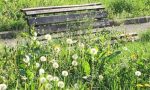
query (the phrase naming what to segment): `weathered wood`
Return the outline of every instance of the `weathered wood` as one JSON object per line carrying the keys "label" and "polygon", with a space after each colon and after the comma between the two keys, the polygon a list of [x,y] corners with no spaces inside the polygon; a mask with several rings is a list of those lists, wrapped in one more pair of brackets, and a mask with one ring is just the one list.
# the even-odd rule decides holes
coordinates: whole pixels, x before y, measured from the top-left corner
{"label": "weathered wood", "polygon": [[57,15],[42,17],[38,17],[30,18],[29,17],[28,22],[30,26],[35,25],[47,24],[52,23],[59,23],[57,22],[61,23],[60,22],[72,21],[77,20],[75,21],[80,20],[82,20],[88,18],[86,19],[96,18],[94,19],[106,18],[107,16],[107,12],[103,11],[98,11],[100,12],[94,12],[86,13],[76,14],[62,15]]}
{"label": "weathered wood", "polygon": [[37,29],[38,34],[44,34],[48,33],[57,32],[68,31],[68,30],[72,31],[73,29],[73,31],[81,29],[95,28],[99,28],[107,26],[109,26],[109,24],[108,20],[97,20],[99,21],[89,22],[85,22],[71,23],[65,24],[67,23],[61,24],[55,24],[41,25],[35,27],[36,31]]}
{"label": "weathered wood", "polygon": [[33,11],[27,11],[24,13],[28,16],[33,15],[45,14],[52,13],[56,13],[69,12],[77,11],[88,10],[93,10],[104,9],[104,6],[100,5],[95,5],[97,6],[92,6],[80,7],[66,8],[50,9],[46,9]]}
{"label": "weathered wood", "polygon": [[22,9],[20,10],[24,12],[29,11],[33,11],[47,9],[54,9],[58,8],[56,9],[61,8],[68,8],[77,7],[81,7],[92,6],[101,5],[101,3],[92,3],[90,4],[75,5],[71,5],[59,6],[55,6],[43,7],[29,8]]}

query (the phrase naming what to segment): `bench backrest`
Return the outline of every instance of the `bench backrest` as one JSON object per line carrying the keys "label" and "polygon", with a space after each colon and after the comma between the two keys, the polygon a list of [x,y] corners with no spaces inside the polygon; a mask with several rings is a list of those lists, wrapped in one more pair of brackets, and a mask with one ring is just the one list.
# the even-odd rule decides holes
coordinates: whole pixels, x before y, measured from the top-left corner
{"label": "bench backrest", "polygon": [[[90,26],[94,27],[92,28],[103,27],[109,25],[107,18],[106,20],[107,14],[107,12],[103,9],[105,9],[104,6],[99,3],[96,3],[92,4],[77,5],[59,6],[55,6],[45,7],[31,8],[27,8],[20,10],[25,13],[28,24],[31,28],[33,26],[37,31],[37,33],[41,34],[45,34],[51,32],[56,32],[68,30],[75,30],[79,29],[84,28],[84,29],[89,27]],[[90,21],[91,23],[88,22]]]}

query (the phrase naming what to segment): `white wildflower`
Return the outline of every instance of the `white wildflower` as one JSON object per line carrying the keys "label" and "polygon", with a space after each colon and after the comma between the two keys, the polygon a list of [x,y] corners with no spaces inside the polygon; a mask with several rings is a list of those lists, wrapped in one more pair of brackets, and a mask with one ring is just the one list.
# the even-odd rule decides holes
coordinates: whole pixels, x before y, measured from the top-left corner
{"label": "white wildflower", "polygon": [[5,84],[0,84],[0,90],[6,90],[7,89],[7,85]]}
{"label": "white wildflower", "polygon": [[56,62],[53,63],[53,68],[58,68],[59,66],[60,65]]}
{"label": "white wildflower", "polygon": [[66,40],[67,44],[73,44],[73,40],[72,39],[68,39]]}
{"label": "white wildflower", "polygon": [[41,77],[40,79],[40,83],[45,83],[46,82],[46,78],[45,77]]}
{"label": "white wildflower", "polygon": [[26,63],[29,63],[30,61],[30,57],[27,55],[24,56],[26,57],[22,60]]}
{"label": "white wildflower", "polygon": [[104,77],[102,76],[104,75],[99,75],[99,80],[102,81]]}
{"label": "white wildflower", "polygon": [[58,83],[58,87],[63,88],[65,87],[65,85],[63,81],[59,81]]}
{"label": "white wildflower", "polygon": [[75,60],[79,59],[78,58],[78,55],[76,54],[75,54],[71,57]]}
{"label": "white wildflower", "polygon": [[40,67],[40,63],[36,63],[36,68],[39,68]]}
{"label": "white wildflower", "polygon": [[78,64],[79,63],[75,60],[72,61],[72,66],[77,66]]}
{"label": "white wildflower", "polygon": [[40,70],[39,68],[39,75],[41,75],[45,73],[45,70],[41,68]]}
{"label": "white wildflower", "polygon": [[45,56],[41,56],[43,57],[40,57],[40,61],[44,62],[45,61],[47,60]]}
{"label": "white wildflower", "polygon": [[53,80],[53,76],[51,75],[47,75],[46,79],[49,81],[52,81]]}
{"label": "white wildflower", "polygon": [[141,72],[140,71],[136,71],[135,74],[137,76],[141,76]]}
{"label": "white wildflower", "polygon": [[53,81],[59,81],[59,78],[56,76],[54,76],[53,79]]}
{"label": "white wildflower", "polygon": [[50,41],[52,38],[50,34],[46,34],[45,37],[46,40]]}
{"label": "white wildflower", "polygon": [[68,72],[66,71],[62,71],[62,75],[65,77],[68,76]]}
{"label": "white wildflower", "polygon": [[91,50],[90,48],[90,54],[94,55],[97,54],[98,50],[96,48],[92,48]]}

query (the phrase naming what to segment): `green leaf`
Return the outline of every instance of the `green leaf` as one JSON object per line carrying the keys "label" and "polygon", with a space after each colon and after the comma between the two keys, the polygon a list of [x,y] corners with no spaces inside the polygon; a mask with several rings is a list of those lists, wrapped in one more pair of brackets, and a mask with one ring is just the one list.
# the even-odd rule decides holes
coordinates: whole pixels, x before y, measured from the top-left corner
{"label": "green leaf", "polygon": [[29,78],[31,81],[34,77],[34,73],[32,71],[28,70],[26,71],[28,78],[29,76]]}
{"label": "green leaf", "polygon": [[84,72],[87,74],[85,75],[90,75],[90,71],[91,72],[89,63],[86,61],[82,61],[82,66],[84,70]]}

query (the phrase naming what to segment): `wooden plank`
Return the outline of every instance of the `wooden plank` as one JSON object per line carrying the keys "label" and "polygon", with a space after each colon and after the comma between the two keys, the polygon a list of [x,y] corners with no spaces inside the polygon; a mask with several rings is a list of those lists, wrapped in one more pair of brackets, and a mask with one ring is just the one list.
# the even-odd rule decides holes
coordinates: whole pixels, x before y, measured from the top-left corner
{"label": "wooden plank", "polygon": [[57,23],[69,21],[80,20],[87,18],[87,19],[96,18],[106,18],[107,16],[107,12],[105,11],[101,11],[97,12],[93,12],[87,13],[76,14],[62,15],[58,15],[45,17],[41,17],[29,18],[28,21],[30,26],[34,25],[38,25],[52,23]]}
{"label": "wooden plank", "polygon": [[81,7],[90,6],[101,5],[101,3],[89,3],[91,4],[86,4],[76,5],[72,5],[58,6],[53,6],[45,7],[41,7],[29,8],[25,8],[20,10],[24,12],[29,11],[33,11],[47,9],[54,9],[58,8],[56,9],[61,8],[68,8],[77,7]]}
{"label": "wooden plank", "polygon": [[41,10],[31,11],[26,11],[25,14],[29,16],[32,15],[46,14],[51,13],[56,13],[69,12],[77,11],[88,10],[93,10],[104,9],[104,6],[100,5],[96,5],[98,6],[92,6],[80,7],[66,8],[52,9]]}
{"label": "wooden plank", "polygon": [[90,22],[80,22],[75,25],[74,23],[70,24],[72,23],[66,24],[57,24],[51,25],[53,24],[47,25],[40,25],[36,27],[35,28],[37,32],[37,33],[42,35],[43,34],[57,32],[61,32],[71,30],[88,29],[86,28],[101,28],[107,26],[109,26],[109,24],[108,20],[104,20],[106,19],[102,20],[99,20],[94,22],[88,23]]}

